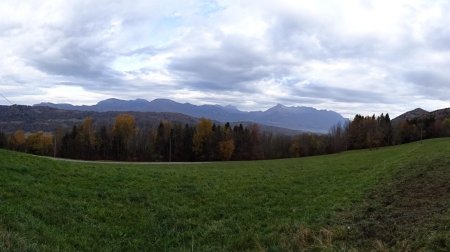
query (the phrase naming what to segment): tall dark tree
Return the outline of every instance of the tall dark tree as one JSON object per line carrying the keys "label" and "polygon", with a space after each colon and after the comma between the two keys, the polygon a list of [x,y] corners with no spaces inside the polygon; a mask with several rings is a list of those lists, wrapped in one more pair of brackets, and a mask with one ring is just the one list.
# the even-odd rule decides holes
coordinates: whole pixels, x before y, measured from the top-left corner
{"label": "tall dark tree", "polygon": [[188,125],[183,126],[179,124],[177,124],[172,127],[170,140],[171,142],[171,148],[172,153],[171,157],[171,161],[188,161],[192,159],[192,135],[193,129]]}
{"label": "tall dark tree", "polygon": [[105,160],[113,159],[112,146],[112,138],[111,133],[106,126],[101,126],[99,131],[96,132],[96,151],[99,158]]}
{"label": "tall dark tree", "polygon": [[233,135],[235,147],[234,152],[232,158],[234,160],[249,160],[251,155],[250,150],[250,131],[241,124],[238,126],[234,126],[233,131]]}
{"label": "tall dark tree", "polygon": [[358,114],[357,114],[349,125],[348,130],[348,145],[349,149],[359,149],[364,147],[364,144],[366,140],[364,129],[364,117]]}
{"label": "tall dark tree", "polygon": [[77,142],[76,141],[78,134],[78,128],[75,124],[75,126],[73,126],[71,131],[66,133],[62,138],[61,143],[61,148],[60,152],[62,157],[69,158],[80,158],[79,151],[79,146]]}
{"label": "tall dark tree", "polygon": [[156,160],[161,161],[171,161],[173,152],[172,147],[172,139],[171,139],[173,135],[171,123],[167,121],[162,121],[159,125],[156,132],[155,141],[155,148]]}
{"label": "tall dark tree", "polygon": [[387,113],[385,116],[381,126],[382,126],[383,133],[384,137],[384,141],[385,145],[392,145],[393,143],[394,134],[393,132],[393,128],[389,114]]}
{"label": "tall dark tree", "polygon": [[0,148],[6,148],[7,146],[7,135],[2,131],[0,131]]}
{"label": "tall dark tree", "polygon": [[187,124],[186,124],[183,129],[182,138],[181,137],[182,149],[182,156],[185,157],[181,160],[186,161],[193,161],[195,160],[195,156],[192,147],[193,138],[195,130],[195,129]]}

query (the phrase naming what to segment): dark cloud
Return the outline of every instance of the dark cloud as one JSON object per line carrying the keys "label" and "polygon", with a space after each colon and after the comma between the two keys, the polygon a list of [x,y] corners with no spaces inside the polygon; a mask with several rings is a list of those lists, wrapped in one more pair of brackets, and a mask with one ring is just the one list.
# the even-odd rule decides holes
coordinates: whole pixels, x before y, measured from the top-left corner
{"label": "dark cloud", "polygon": [[75,9],[79,11],[77,15],[70,17],[69,21],[65,23],[57,25],[46,25],[41,28],[47,36],[42,38],[38,45],[32,45],[31,49],[23,51],[23,57],[28,65],[37,69],[42,72],[51,76],[63,77],[69,79],[68,83],[78,83],[76,85],[92,90],[99,90],[113,88],[120,84],[123,73],[115,70],[110,67],[111,62],[115,59],[117,52],[112,51],[108,44],[111,37],[103,34],[110,28],[110,23],[111,17],[102,12],[97,13],[96,9],[89,8],[83,4],[77,5]]}
{"label": "dark cloud", "polygon": [[35,52],[35,55],[29,57],[29,62],[31,65],[44,72],[53,75],[59,75],[93,80],[113,78],[119,75],[111,70],[105,65],[111,57],[104,56],[105,49],[95,44],[83,44],[83,41],[78,41],[70,39],[64,39],[64,41],[51,45],[51,47],[39,52]]}
{"label": "dark cloud", "polygon": [[294,53],[298,56],[316,55],[315,56],[325,55],[326,52],[321,51],[321,46],[322,40],[320,32],[323,28],[321,24],[315,20],[311,20],[305,17],[294,17],[291,15],[285,15],[277,17],[273,25],[270,27],[269,32],[270,39],[273,47],[276,48]]}
{"label": "dark cloud", "polygon": [[431,48],[436,49],[442,51],[449,51],[450,49],[450,28],[446,27],[440,27],[436,29],[435,29],[430,32],[429,33],[427,37],[427,42],[430,46]]}
{"label": "dark cloud", "polygon": [[294,92],[298,95],[303,97],[307,97],[311,99],[321,99],[325,98],[334,102],[357,103],[393,103],[392,99],[384,93],[380,93],[375,91],[363,90],[365,91],[346,88],[334,87],[329,86],[320,84],[312,84],[306,86],[302,88],[297,88]]}
{"label": "dark cloud", "polygon": [[383,41],[376,37],[370,34],[362,36],[356,36],[344,33],[346,32],[333,27],[333,22],[337,21],[323,17],[316,17],[314,16],[286,14],[277,16],[276,20],[269,30],[269,38],[273,44],[274,50],[280,51],[281,50],[293,54],[300,59],[304,60],[313,59],[319,60],[333,58],[358,58],[373,57],[383,49]]}
{"label": "dark cloud", "polygon": [[442,100],[448,100],[450,93],[450,76],[447,74],[443,74],[443,71],[428,69],[417,69],[406,72],[404,75],[405,80],[409,82],[414,84],[414,87],[418,96],[431,97]]}
{"label": "dark cloud", "polygon": [[196,89],[217,90],[241,90],[245,92],[248,87],[244,84],[259,81],[277,74],[280,70],[264,53],[254,49],[252,45],[247,44],[239,38],[235,37],[231,38],[230,37],[222,39],[220,48],[214,49],[200,49],[191,54],[176,56],[172,59],[168,69],[180,77],[182,83]]}

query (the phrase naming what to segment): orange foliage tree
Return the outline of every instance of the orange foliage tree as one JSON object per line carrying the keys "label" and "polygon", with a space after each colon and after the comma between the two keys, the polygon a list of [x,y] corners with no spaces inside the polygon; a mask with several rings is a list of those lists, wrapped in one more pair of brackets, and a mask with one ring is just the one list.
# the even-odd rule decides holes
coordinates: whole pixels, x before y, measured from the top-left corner
{"label": "orange foliage tree", "polygon": [[213,150],[212,146],[211,145],[212,136],[213,136],[212,124],[211,120],[206,119],[202,117],[196,126],[195,132],[193,138],[193,151],[200,160],[208,160],[210,157]]}
{"label": "orange foliage tree", "polygon": [[113,150],[115,155],[117,159],[121,160],[126,159],[130,159],[133,149],[133,144],[137,131],[136,124],[135,120],[133,116],[128,114],[119,114],[115,119],[115,123],[114,123],[112,132],[113,134]]}

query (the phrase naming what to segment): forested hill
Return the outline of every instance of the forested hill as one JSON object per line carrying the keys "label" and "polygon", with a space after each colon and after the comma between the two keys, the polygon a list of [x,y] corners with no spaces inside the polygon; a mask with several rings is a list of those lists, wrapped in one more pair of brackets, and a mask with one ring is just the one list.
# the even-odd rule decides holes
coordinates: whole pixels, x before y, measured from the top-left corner
{"label": "forested hill", "polygon": [[130,100],[108,99],[91,106],[76,106],[69,104],[64,104],[42,103],[34,106],[46,106],[68,110],[95,111],[99,112],[110,111],[129,111],[152,112],[171,112],[180,113],[198,118],[203,117],[222,122],[235,122],[246,121],[266,125],[289,129],[321,133],[326,133],[330,128],[338,123],[342,124],[348,121],[343,116],[336,112],[328,110],[320,110],[310,107],[290,107],[279,104],[265,111],[242,111],[232,106],[208,105],[195,105],[188,103],[180,103],[167,99],[156,99],[152,101],[148,101],[143,99]]}
{"label": "forested hill", "polygon": [[392,120],[393,123],[398,123],[403,122],[407,120],[421,120],[426,119],[439,120],[443,120],[447,118],[450,118],[450,108],[446,108],[433,111],[429,112],[425,110],[420,108],[416,108],[416,109],[406,112]]}
{"label": "forested hill", "polygon": [[[44,131],[51,132],[58,128],[70,128],[75,125],[81,123],[85,118],[89,117],[93,118],[96,123],[100,125],[105,124],[109,125],[113,123],[116,116],[125,112],[102,112],[86,111],[64,110],[40,106],[31,107],[31,106],[14,105],[12,106],[0,106],[0,130],[7,132],[13,132],[19,129],[32,132],[37,131]],[[153,127],[158,125],[160,121],[164,120],[182,124],[194,124],[198,122],[197,118],[192,117],[176,113],[128,112],[127,113],[134,116],[137,124],[141,127]]]}
{"label": "forested hill", "polygon": [[[81,123],[86,117],[91,117],[97,125],[112,125],[117,115],[125,113],[121,111],[98,112],[94,111],[87,111],[67,110],[52,108],[44,106],[30,106],[14,105],[12,106],[0,106],[0,131],[10,133],[20,129],[29,132],[44,131],[49,132],[53,132],[58,128],[64,128],[68,129]],[[126,113],[132,115],[135,119],[139,128],[154,128],[158,126],[161,121],[168,121],[175,124],[190,125],[194,125],[199,122],[199,118],[194,117],[178,113],[166,112],[140,112],[130,111]],[[300,131],[265,125],[260,125],[262,132],[270,132],[275,134],[294,135],[299,134]],[[235,122],[231,123],[232,126],[243,123],[244,127],[252,123],[243,121],[241,122]]]}

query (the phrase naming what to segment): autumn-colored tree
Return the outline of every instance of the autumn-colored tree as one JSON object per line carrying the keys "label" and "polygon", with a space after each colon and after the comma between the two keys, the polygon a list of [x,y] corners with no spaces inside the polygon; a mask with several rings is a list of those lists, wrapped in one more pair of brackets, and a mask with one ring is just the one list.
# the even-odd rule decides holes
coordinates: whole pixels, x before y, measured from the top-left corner
{"label": "autumn-colored tree", "polygon": [[11,149],[19,151],[24,151],[25,149],[26,138],[25,133],[23,130],[16,130],[11,136],[9,140],[9,144]]}
{"label": "autumn-colored tree", "polygon": [[40,155],[52,155],[53,153],[53,137],[49,134],[45,134],[44,132],[40,131],[41,132],[34,133],[29,135],[26,140],[26,146],[27,152]]}
{"label": "autumn-colored tree", "polygon": [[206,119],[202,117],[196,126],[195,132],[193,136],[192,149],[196,156],[200,160],[209,160],[212,154],[213,150],[211,140],[213,135],[212,124],[211,120]]}
{"label": "autumn-colored tree", "polygon": [[300,137],[296,136],[298,137],[293,138],[292,142],[290,146],[290,152],[292,157],[300,157],[302,155],[303,149],[302,151],[301,141]]}
{"label": "autumn-colored tree", "polygon": [[220,160],[225,161],[230,160],[232,156],[235,149],[235,146],[233,137],[233,133],[231,127],[229,123],[226,123],[224,127],[222,129],[220,126],[216,128],[216,137],[217,144],[218,156]]}
{"label": "autumn-colored tree", "polygon": [[219,142],[218,146],[220,158],[223,161],[227,161],[231,159],[233,153],[235,148],[233,139],[227,139],[229,140],[224,140]]}
{"label": "autumn-colored tree", "polygon": [[121,160],[132,159],[133,145],[133,141],[137,130],[135,120],[133,116],[128,114],[121,114],[116,117],[112,132],[113,134],[113,148],[116,159]]}

